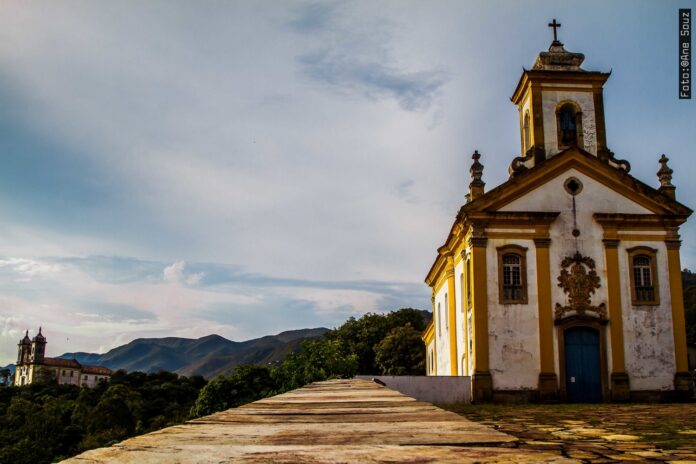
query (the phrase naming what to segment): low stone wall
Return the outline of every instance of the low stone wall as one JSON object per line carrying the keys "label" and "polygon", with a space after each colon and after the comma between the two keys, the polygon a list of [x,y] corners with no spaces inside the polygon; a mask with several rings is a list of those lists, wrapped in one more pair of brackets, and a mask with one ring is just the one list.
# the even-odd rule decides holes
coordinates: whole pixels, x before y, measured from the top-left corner
{"label": "low stone wall", "polygon": [[468,376],[355,376],[357,378],[369,380],[373,379],[377,379],[382,382],[389,388],[416,399],[420,401],[443,404],[464,403],[469,403],[471,396],[470,390],[471,384],[471,378]]}

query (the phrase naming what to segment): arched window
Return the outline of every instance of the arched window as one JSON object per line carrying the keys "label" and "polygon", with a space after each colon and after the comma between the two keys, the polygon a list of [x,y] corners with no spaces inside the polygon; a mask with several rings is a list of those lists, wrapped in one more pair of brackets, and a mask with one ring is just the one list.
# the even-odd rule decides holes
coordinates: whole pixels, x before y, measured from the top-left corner
{"label": "arched window", "polygon": [[498,248],[499,274],[499,299],[501,304],[527,304],[526,271],[526,248],[515,245],[509,245],[504,247]]}
{"label": "arched window", "polygon": [[557,118],[557,130],[558,148],[562,149],[574,146],[583,147],[582,138],[582,114],[579,107],[574,102],[567,102],[562,104],[558,107],[556,112]]}
{"label": "arched window", "polygon": [[530,118],[529,111],[526,111],[524,116],[523,123],[524,146],[523,150],[525,154],[531,147],[531,137],[530,122]]}
{"label": "arched window", "polygon": [[629,260],[631,271],[632,301],[634,305],[654,305],[658,304],[658,294],[656,268],[656,250],[646,247],[637,247],[629,250]]}

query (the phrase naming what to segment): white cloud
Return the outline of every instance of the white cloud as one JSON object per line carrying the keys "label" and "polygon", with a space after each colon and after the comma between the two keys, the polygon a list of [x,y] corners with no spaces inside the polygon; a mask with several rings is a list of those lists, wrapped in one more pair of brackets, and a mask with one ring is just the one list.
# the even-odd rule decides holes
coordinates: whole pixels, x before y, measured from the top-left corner
{"label": "white cloud", "polygon": [[60,264],[43,262],[32,259],[22,258],[8,258],[6,259],[0,259],[0,268],[6,267],[11,269],[12,271],[21,275],[30,276],[35,276],[60,272],[63,268]]}
{"label": "white cloud", "polygon": [[164,280],[171,283],[182,284],[193,286],[198,285],[205,275],[203,272],[193,273],[185,273],[186,262],[182,261],[177,261],[172,264],[164,268],[163,274]]}

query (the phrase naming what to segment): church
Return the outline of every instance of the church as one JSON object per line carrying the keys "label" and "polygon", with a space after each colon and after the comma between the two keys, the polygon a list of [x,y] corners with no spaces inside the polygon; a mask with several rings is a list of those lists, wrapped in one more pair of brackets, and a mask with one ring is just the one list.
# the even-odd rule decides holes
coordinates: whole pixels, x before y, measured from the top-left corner
{"label": "church", "polygon": [[30,339],[27,331],[18,344],[18,357],[15,369],[14,386],[21,386],[28,385],[40,379],[48,379],[59,384],[69,384],[87,387],[93,387],[102,382],[108,382],[112,373],[110,369],[103,366],[84,365],[73,359],[53,358],[45,356],[46,338],[42,333],[43,329],[39,328],[38,334]]}
{"label": "church", "polygon": [[679,228],[693,212],[677,200],[667,156],[660,156],[655,189],[630,175],[630,162],[617,158],[607,145],[602,90],[611,73],[582,70],[583,54],[567,51],[556,36],[559,23],[552,21],[554,39],[548,50],[539,54],[531,70],[524,70],[511,99],[519,111],[521,155],[511,160],[508,180],[488,192],[482,179],[485,157],[474,151],[469,192],[425,280],[432,290],[433,319],[423,334],[427,359],[427,376],[470,376],[472,401],[554,401],[585,402],[680,399],[692,395],[693,388],[688,370],[684,308],[681,277]]}

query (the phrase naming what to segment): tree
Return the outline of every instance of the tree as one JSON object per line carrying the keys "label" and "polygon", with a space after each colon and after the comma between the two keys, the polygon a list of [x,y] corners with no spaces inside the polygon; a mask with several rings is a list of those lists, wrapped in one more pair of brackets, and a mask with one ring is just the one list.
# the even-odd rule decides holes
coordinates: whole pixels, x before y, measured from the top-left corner
{"label": "tree", "polygon": [[382,374],[389,375],[423,375],[425,372],[425,349],[421,337],[421,331],[414,329],[409,322],[405,325],[393,328],[384,339],[375,346],[375,360],[380,369]]}
{"label": "tree", "polygon": [[101,446],[124,439],[136,432],[136,427],[142,407],[142,399],[140,394],[123,384],[117,384],[108,387],[104,394],[89,415],[86,425],[89,434],[97,437],[96,443]]}
{"label": "tree", "polygon": [[191,412],[192,417],[199,417],[242,405],[273,394],[278,388],[270,369],[264,366],[238,366],[232,376],[218,376],[206,385],[200,392]]}
{"label": "tree", "polygon": [[302,349],[297,353],[290,353],[274,373],[278,385],[284,391],[297,388],[309,383],[334,378],[348,378],[353,376],[357,373],[358,363],[357,355],[349,352],[340,340],[323,338],[318,340],[307,340],[302,343]]}
{"label": "tree", "polygon": [[359,319],[351,318],[338,328],[326,335],[327,338],[337,340],[351,353],[357,354],[358,360],[358,374],[379,374],[381,370],[375,361],[374,347],[385,338],[392,329],[409,324],[416,330],[422,331],[427,323],[424,319],[424,311],[409,308],[404,308],[384,315],[368,313]]}

